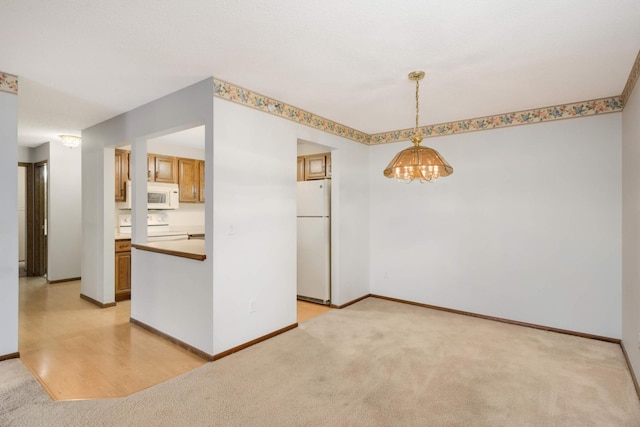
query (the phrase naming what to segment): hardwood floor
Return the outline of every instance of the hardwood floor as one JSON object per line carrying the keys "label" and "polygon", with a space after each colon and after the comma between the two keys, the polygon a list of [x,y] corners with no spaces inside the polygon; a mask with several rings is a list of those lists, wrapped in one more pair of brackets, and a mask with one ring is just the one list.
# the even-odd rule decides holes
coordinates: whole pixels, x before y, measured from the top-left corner
{"label": "hardwood floor", "polygon": [[130,301],[122,302],[113,307],[102,309],[80,298],[80,281],[55,284],[47,284],[44,278],[20,278],[19,350],[22,360],[54,400],[87,399],[125,396],[167,380],[200,366],[207,362],[191,353],[129,322],[130,312]]}
{"label": "hardwood floor", "polygon": [[[191,353],[129,322],[130,312],[130,301],[119,302],[117,306],[102,309],[80,298],[80,281],[48,284],[44,278],[20,277],[19,282],[19,349],[21,359],[54,400],[69,400],[119,397],[128,395],[168,380],[208,362]],[[331,310],[326,306],[298,301],[298,323]]]}
{"label": "hardwood floor", "polygon": [[297,303],[297,319],[298,323],[300,323],[311,318],[327,312],[331,310],[331,308],[327,306],[312,303],[298,300]]}

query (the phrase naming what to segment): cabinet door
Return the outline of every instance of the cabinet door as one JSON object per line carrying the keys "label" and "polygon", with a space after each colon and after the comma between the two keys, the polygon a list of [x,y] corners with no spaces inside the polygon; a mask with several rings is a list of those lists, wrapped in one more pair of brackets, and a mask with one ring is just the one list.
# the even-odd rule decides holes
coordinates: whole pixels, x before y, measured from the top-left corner
{"label": "cabinet door", "polygon": [[131,252],[122,252],[118,253],[115,253],[115,298],[117,302],[130,297],[131,285]]}
{"label": "cabinet door", "polygon": [[297,181],[304,181],[305,179],[305,156],[301,156],[297,158]]}
{"label": "cabinet door", "polygon": [[148,162],[147,160],[148,165],[148,169],[147,180],[152,183],[155,179],[155,156],[149,155],[148,156]]}
{"label": "cabinet door", "polygon": [[311,155],[306,157],[305,168],[305,178],[308,180],[317,179],[321,179],[326,177],[326,156],[323,154],[319,155]]}
{"label": "cabinet door", "polygon": [[155,165],[154,182],[177,183],[176,162],[175,157],[161,156],[155,155]]}
{"label": "cabinet door", "polygon": [[190,203],[198,202],[199,182],[199,173],[197,160],[193,159],[187,159],[179,158],[178,163],[179,189],[180,187],[179,201]]}
{"label": "cabinet door", "polygon": [[199,189],[198,200],[201,204],[205,202],[205,193],[204,189],[205,185],[205,165],[204,161],[198,161],[199,181]]}
{"label": "cabinet door", "polygon": [[115,149],[115,201],[126,201],[126,196],[125,192],[126,190],[126,182],[129,178],[129,152],[125,150],[121,150]]}

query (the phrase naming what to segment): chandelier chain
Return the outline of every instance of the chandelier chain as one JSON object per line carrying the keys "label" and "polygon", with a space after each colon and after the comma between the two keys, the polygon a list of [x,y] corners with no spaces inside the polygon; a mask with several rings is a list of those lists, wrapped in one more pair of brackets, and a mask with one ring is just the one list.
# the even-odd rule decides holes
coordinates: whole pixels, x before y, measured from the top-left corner
{"label": "chandelier chain", "polygon": [[415,96],[416,102],[416,112],[415,127],[415,131],[416,135],[418,131],[419,115],[419,80],[416,80],[416,92]]}

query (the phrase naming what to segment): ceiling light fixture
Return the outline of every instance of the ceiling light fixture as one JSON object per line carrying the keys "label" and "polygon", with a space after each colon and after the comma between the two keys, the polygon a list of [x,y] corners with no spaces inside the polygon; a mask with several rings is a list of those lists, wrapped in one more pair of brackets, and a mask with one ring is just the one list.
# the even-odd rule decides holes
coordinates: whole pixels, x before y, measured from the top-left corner
{"label": "ceiling light fixture", "polygon": [[61,140],[62,144],[70,148],[74,148],[79,146],[81,142],[81,138],[77,136],[69,135],[60,135]]}
{"label": "ceiling light fixture", "polygon": [[416,179],[422,183],[429,182],[433,183],[440,177],[448,176],[453,173],[453,169],[441,155],[436,150],[426,147],[419,146],[424,137],[418,125],[419,119],[419,82],[426,74],[422,71],[415,71],[408,75],[409,79],[416,82],[416,109],[415,128],[411,140],[415,146],[400,151],[393,159],[384,171],[384,176],[391,178],[395,178],[399,181],[409,183]]}

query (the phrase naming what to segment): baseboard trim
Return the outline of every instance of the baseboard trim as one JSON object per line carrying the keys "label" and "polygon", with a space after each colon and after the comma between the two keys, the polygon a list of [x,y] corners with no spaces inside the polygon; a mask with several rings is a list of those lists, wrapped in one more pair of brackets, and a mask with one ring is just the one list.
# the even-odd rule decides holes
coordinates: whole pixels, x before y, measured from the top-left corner
{"label": "baseboard trim", "polygon": [[107,303],[103,303],[96,300],[81,293],[80,298],[85,300],[101,308],[107,308],[116,306],[116,302]]}
{"label": "baseboard trim", "polygon": [[458,314],[494,321],[526,327],[552,332],[592,339],[608,342],[616,344],[621,344],[621,340],[613,338],[579,332],[557,328],[523,322],[502,318],[490,316],[459,310],[437,306],[389,297],[373,294],[370,296],[372,297],[407,304]]}
{"label": "baseboard trim", "polygon": [[131,298],[131,293],[129,292],[126,293],[118,294],[115,295],[115,300],[116,302],[120,302],[126,300],[130,300]]}
{"label": "baseboard trim", "polygon": [[640,385],[635,374],[629,358],[628,354],[622,341],[621,340],[620,345],[624,356],[633,381],[634,386],[638,397],[640,400]]}
{"label": "baseboard trim", "polygon": [[205,360],[210,361],[214,360],[214,356],[211,355],[187,343],[163,332],[151,326],[133,318],[130,318],[130,322],[154,334],[159,336],[164,339],[171,342],[176,345],[188,351]]}
{"label": "baseboard trim", "polygon": [[346,303],[341,305],[337,305],[331,304],[330,307],[333,308],[338,309],[342,309],[349,306],[361,301],[367,298],[373,296],[370,294],[368,294],[363,296]]}
{"label": "baseboard trim", "polygon": [[48,284],[55,284],[67,282],[76,281],[81,280],[81,277],[74,277],[76,278],[71,278],[55,280],[47,280]]}
{"label": "baseboard trim", "polygon": [[274,337],[288,331],[298,327],[298,322],[290,325],[258,338],[220,353],[214,355],[213,358],[214,361],[225,357],[259,343]]}
{"label": "baseboard trim", "polygon": [[13,359],[20,358],[20,353],[18,352],[14,352],[16,353],[11,353],[4,355],[0,355],[0,361],[3,361]]}

